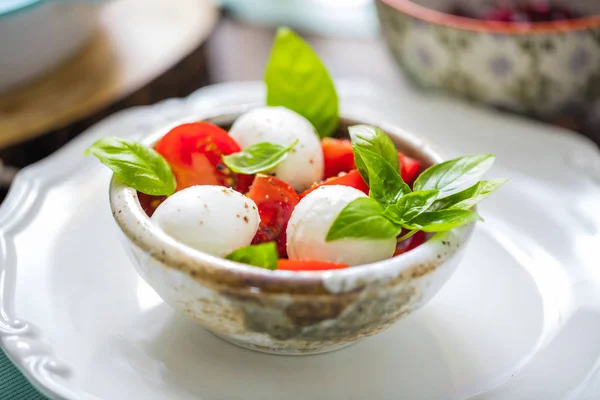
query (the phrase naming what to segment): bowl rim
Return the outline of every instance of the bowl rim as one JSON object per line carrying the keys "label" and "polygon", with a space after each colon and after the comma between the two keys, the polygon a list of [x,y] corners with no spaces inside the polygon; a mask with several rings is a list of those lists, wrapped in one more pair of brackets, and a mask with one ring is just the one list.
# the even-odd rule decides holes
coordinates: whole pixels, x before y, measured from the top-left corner
{"label": "bowl rim", "polygon": [[[187,246],[168,235],[153,223],[141,207],[136,191],[122,183],[112,175],[109,192],[109,200],[113,216],[122,233],[134,247],[167,266],[189,274],[192,278],[223,285],[244,288],[259,288],[262,292],[313,293],[343,292],[351,290],[357,281],[364,283],[396,278],[403,272],[412,268],[420,269],[413,277],[420,276],[441,265],[454,256],[468,241],[475,227],[475,223],[436,234],[419,247],[401,255],[377,262],[340,270],[299,272],[264,269],[224,259]],[[400,142],[423,154],[434,164],[445,160],[434,147],[412,134],[384,121],[376,122],[371,118],[351,113],[341,112],[340,120],[377,126],[390,135],[396,144]],[[245,104],[219,108],[215,110],[186,117],[162,127],[141,140],[143,144],[152,146],[171,129],[180,124],[202,120],[214,123],[231,123],[238,115],[258,105]]]}
{"label": "bowl rim", "polygon": [[514,22],[488,21],[458,16],[428,8],[418,4],[410,0],[378,0],[378,2],[384,3],[391,7],[416,19],[422,20],[432,24],[471,31],[509,35],[540,34],[556,33],[574,31],[584,30],[600,26],[600,14],[596,14],[587,16],[560,21],[536,22]]}

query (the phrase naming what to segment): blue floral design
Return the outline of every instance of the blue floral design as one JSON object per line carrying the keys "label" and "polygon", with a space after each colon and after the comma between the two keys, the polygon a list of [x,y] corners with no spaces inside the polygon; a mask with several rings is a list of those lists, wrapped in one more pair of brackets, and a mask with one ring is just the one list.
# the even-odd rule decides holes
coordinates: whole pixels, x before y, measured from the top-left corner
{"label": "blue floral design", "polygon": [[417,19],[411,19],[412,26],[417,29],[423,29],[431,27],[428,24],[421,20]]}
{"label": "blue floral design", "polygon": [[416,50],[416,54],[418,59],[421,63],[423,65],[428,67],[432,65],[433,58],[429,50],[421,45],[417,45]]}
{"label": "blue floral design", "polygon": [[570,61],[570,67],[571,71],[575,73],[584,71],[589,64],[591,60],[590,54],[585,49],[580,47],[575,50],[572,55]]}
{"label": "blue floral design", "polygon": [[502,56],[499,56],[492,59],[489,64],[491,71],[498,77],[506,77],[511,73],[512,69],[512,65],[510,61],[506,57]]}

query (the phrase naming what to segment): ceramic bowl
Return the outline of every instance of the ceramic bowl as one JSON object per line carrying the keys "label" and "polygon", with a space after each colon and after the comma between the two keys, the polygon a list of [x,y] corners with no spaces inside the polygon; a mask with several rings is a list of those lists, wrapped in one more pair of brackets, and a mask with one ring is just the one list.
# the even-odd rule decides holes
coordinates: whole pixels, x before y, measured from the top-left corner
{"label": "ceramic bowl", "polygon": [[[140,206],[136,191],[113,180],[110,189],[110,203],[114,217],[124,236],[125,246],[140,274],[169,305],[187,315],[218,336],[234,344],[254,350],[278,354],[314,354],[338,349],[383,330],[402,317],[415,311],[435,295],[456,269],[474,226],[469,226],[438,234],[416,249],[388,260],[343,270],[320,272],[271,271],[222,259],[186,246],[167,235],[152,223]],[[387,132],[401,150],[410,156],[420,158],[426,165],[439,162],[441,158],[432,148],[413,136],[394,127],[350,115],[343,115],[342,126],[359,123],[378,125]],[[211,117],[204,116],[186,121],[202,119],[227,127],[241,114],[240,108]],[[164,129],[145,139],[144,144],[154,145],[169,129]]]}
{"label": "ceramic bowl", "polygon": [[83,45],[90,37],[97,25],[98,11],[98,4],[87,4],[90,0],[67,1],[29,0],[10,0],[0,6],[0,92],[5,91],[18,85],[23,84],[39,76],[49,69],[55,67]]}
{"label": "ceramic bowl", "polygon": [[[391,52],[398,64],[415,83],[426,88],[437,88],[475,101],[525,114],[543,117],[580,108],[600,95],[600,2],[581,0],[565,2],[572,9],[587,17],[557,22],[524,23],[494,22],[459,17],[444,13],[462,0],[377,0],[377,7],[383,35]],[[489,5],[487,0],[463,1],[475,7]]]}

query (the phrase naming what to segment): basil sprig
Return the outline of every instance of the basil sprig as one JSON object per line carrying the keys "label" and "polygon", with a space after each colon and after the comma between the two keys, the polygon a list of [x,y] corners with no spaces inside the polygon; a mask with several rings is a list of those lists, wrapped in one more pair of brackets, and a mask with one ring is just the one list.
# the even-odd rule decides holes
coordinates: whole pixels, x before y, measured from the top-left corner
{"label": "basil sprig", "polygon": [[103,137],[86,150],[84,154],[92,154],[113,171],[113,173],[127,185],[142,193],[159,196],[164,195],[168,196],[174,193],[176,188],[175,178],[167,161],[153,149],[137,142],[117,137]]}
{"label": "basil sprig", "polygon": [[[379,155],[393,167],[397,172],[399,169],[399,160],[397,150],[392,141],[383,131],[375,127],[367,125],[356,125],[348,128],[354,149],[362,149]],[[361,155],[354,151],[355,163],[364,181],[369,184],[369,174],[366,166],[362,159]]]}
{"label": "basil sprig", "polygon": [[438,232],[447,231],[463,225],[472,223],[480,219],[479,215],[475,212],[470,210],[438,210],[440,211],[425,212],[412,219],[407,226],[414,230],[422,230],[426,232]]}
{"label": "basil sprig", "polygon": [[469,188],[463,191],[442,199],[436,201],[432,206],[432,210],[449,209],[460,209],[465,210],[473,208],[478,203],[487,197],[501,186],[509,180],[507,179],[493,179],[489,180],[481,181]]}
{"label": "basil sprig", "polygon": [[415,218],[420,215],[431,207],[437,198],[439,192],[435,190],[426,190],[428,191],[411,192],[401,197],[397,202],[395,206],[386,208],[385,213],[386,217],[398,225],[407,224]]}
{"label": "basil sprig", "polygon": [[286,158],[291,149],[298,143],[298,139],[290,145],[286,147],[277,144],[266,142],[259,143],[248,147],[240,152],[222,156],[225,164],[233,171],[237,173],[246,174],[250,175],[266,171],[275,167]]}
{"label": "basil sprig", "polygon": [[410,188],[403,180],[398,170],[398,166],[394,167],[378,154],[363,148],[359,146],[353,145],[353,150],[356,160],[360,158],[367,171],[370,190],[370,197],[383,204],[395,204],[402,196],[411,192]]}
{"label": "basil sprig", "polygon": [[486,172],[490,169],[494,162],[495,158],[492,154],[483,154],[464,157],[462,157],[434,165],[422,173],[414,182],[414,190],[438,190],[440,199],[444,198],[469,188],[476,184]]}
{"label": "basil sprig", "polygon": [[326,237],[326,241],[332,241],[347,238],[365,238],[365,232],[369,233],[369,238],[378,239],[384,239],[397,236],[401,230],[398,226],[384,216],[384,207],[374,199],[362,197],[355,200],[348,204],[341,212],[333,223]]}
{"label": "basil sprig", "polygon": [[277,247],[275,242],[266,242],[261,244],[245,246],[236,250],[225,257],[226,259],[263,268],[273,270],[277,269],[278,255]]}
{"label": "basil sprig", "polygon": [[331,241],[349,238],[380,239],[394,238],[404,229],[410,231],[400,239],[406,239],[419,230],[427,232],[443,232],[474,222],[481,218],[472,208],[507,181],[503,179],[480,181],[481,177],[487,172],[494,162],[494,156],[489,154],[466,156],[444,162],[428,168],[416,179],[412,190],[402,179],[399,170],[397,150],[391,140],[381,130],[369,126],[361,125],[349,128],[356,164],[363,178],[370,185],[369,198],[360,198],[351,202],[339,213],[328,232],[326,240]]}
{"label": "basil sprig", "polygon": [[277,31],[265,73],[264,79],[267,89],[267,106],[283,106],[303,116],[311,122],[321,137],[331,136],[339,122],[339,103],[337,93],[333,82],[326,68],[317,55],[305,41],[288,28],[282,27]]}

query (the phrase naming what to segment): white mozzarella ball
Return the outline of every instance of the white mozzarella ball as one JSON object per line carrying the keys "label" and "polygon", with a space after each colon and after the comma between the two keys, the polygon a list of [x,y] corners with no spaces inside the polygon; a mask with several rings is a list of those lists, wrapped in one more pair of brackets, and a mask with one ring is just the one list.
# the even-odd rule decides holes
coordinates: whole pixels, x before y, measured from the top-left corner
{"label": "white mozzarella ball", "polygon": [[323,156],[319,137],[310,122],[300,115],[284,107],[261,107],[250,110],[238,118],[230,129],[229,133],[240,145],[242,149],[261,142],[268,142],[284,146],[288,146],[298,139],[298,142],[283,161],[271,171],[276,177],[285,181],[298,191],[303,191],[311,186],[315,182],[322,180],[324,168]]}
{"label": "white mozzarella ball", "polygon": [[330,228],[338,215],[347,204],[360,197],[368,197],[361,191],[348,186],[332,185],[319,187],[302,199],[294,210],[288,224],[287,231],[287,251],[290,259],[310,259],[357,265],[365,264],[387,259],[393,256],[396,246],[396,238],[384,239],[344,239],[328,242],[325,239]]}
{"label": "white mozzarella ball", "polygon": [[258,227],[260,219],[256,205],[252,200],[231,189],[220,186],[203,185],[189,187],[170,196],[156,209],[151,219],[166,233],[186,245],[213,255],[223,257],[241,247],[249,245],[254,237]]}

